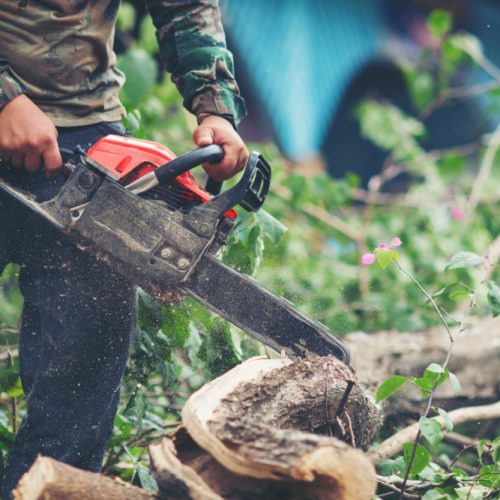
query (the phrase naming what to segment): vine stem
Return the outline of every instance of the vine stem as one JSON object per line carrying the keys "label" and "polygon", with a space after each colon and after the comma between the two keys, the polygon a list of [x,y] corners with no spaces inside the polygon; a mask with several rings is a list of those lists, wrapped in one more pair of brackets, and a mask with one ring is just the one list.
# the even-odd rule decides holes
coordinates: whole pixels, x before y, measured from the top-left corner
{"label": "vine stem", "polygon": [[453,336],[449,327],[446,321],[439,308],[430,294],[426,291],[415,277],[407,270],[401,266],[397,259],[395,262],[400,270],[407,276],[417,285],[419,289],[431,303],[437,313],[447,332],[450,342],[453,343],[454,341]]}
{"label": "vine stem", "polygon": [[[454,340],[450,330],[439,309],[427,291],[422,287],[418,281],[411,273],[407,271],[396,261],[399,268],[401,270],[414,281],[425,296],[430,300],[446,328],[449,336],[450,342],[442,368],[445,373],[450,360],[454,345]],[[415,457],[417,448],[421,434],[420,426],[413,443],[411,455],[405,473],[401,487],[400,499],[403,499],[406,486]],[[474,291],[467,309],[460,324],[458,331],[459,334],[465,330],[465,324],[476,300],[477,292]],[[434,395],[439,382],[440,377],[437,377],[432,386],[425,411],[423,417],[427,418],[432,406]]]}

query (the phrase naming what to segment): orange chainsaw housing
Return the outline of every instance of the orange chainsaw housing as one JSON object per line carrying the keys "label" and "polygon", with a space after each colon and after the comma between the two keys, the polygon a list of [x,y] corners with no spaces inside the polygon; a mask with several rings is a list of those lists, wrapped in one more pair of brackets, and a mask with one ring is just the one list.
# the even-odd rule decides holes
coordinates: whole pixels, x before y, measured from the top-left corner
{"label": "orange chainsaw housing", "polygon": [[[127,185],[177,157],[169,148],[157,142],[114,135],[108,135],[96,142],[87,152],[87,157],[91,159],[106,171],[106,174],[123,185]],[[181,185],[187,194],[186,201],[190,202],[198,200],[202,202],[208,201],[214,197],[198,185],[193,175],[188,171],[176,177],[174,181]],[[234,210],[230,210],[225,215],[235,219],[237,214]]]}

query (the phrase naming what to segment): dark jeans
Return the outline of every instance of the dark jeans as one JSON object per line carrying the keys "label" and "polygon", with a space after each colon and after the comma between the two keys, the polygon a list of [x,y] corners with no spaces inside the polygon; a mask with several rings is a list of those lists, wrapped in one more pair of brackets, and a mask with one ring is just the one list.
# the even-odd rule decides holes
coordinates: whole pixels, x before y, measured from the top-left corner
{"label": "dark jeans", "polygon": [[[27,400],[27,411],[10,453],[4,487],[4,498],[10,498],[10,492],[39,454],[52,457],[72,465],[93,471],[100,469],[105,448],[112,431],[119,398],[119,389],[127,361],[136,318],[136,292],[132,285],[91,257],[81,252],[52,228],[43,226],[35,219],[21,214],[0,199],[0,273],[6,262],[11,261],[21,265],[20,287],[25,300],[21,323],[19,344],[21,377]],[[59,147],[73,149],[77,144],[86,148],[107,133],[123,134],[124,130],[119,123],[103,123],[90,126],[59,129]],[[42,199],[50,198],[65,180],[61,177],[48,183],[43,176],[18,171],[19,183]]]}

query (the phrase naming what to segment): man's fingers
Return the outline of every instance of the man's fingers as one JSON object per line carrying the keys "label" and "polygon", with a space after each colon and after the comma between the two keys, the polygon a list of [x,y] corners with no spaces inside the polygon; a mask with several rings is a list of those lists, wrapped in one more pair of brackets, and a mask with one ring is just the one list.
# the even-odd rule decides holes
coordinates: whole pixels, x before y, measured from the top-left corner
{"label": "man's fingers", "polygon": [[249,154],[248,150],[244,147],[239,151],[237,166],[237,171],[240,171],[244,169],[247,163],[249,158]]}
{"label": "man's fingers", "polygon": [[13,152],[11,155],[10,159],[11,163],[14,167],[16,167],[20,168],[24,166],[24,153],[18,152]]}
{"label": "man's fingers", "polygon": [[52,178],[57,172],[61,167],[63,162],[56,142],[55,141],[43,152],[43,159],[45,167],[46,175],[47,177]]}
{"label": "man's fingers", "polygon": [[24,159],[24,165],[27,171],[33,172],[37,171],[40,165],[40,155],[38,152],[34,151],[29,151],[26,155]]}
{"label": "man's fingers", "polygon": [[239,170],[237,167],[238,155],[234,148],[226,147],[224,149],[224,157],[222,161],[218,163],[214,164],[208,163],[203,165],[206,171],[213,179],[217,181],[221,181],[225,180],[229,178],[233,175]]}
{"label": "man's fingers", "polygon": [[195,143],[198,147],[202,147],[207,146],[213,144],[214,140],[214,134],[212,128],[200,126],[194,131],[193,135],[193,139]]}

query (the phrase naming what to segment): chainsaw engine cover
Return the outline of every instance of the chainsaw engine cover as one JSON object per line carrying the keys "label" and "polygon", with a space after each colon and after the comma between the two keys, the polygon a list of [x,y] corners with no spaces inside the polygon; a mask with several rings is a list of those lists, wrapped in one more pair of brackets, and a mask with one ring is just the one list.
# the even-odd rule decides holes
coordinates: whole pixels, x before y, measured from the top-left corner
{"label": "chainsaw engine cover", "polygon": [[[90,165],[125,187],[140,178],[175,159],[176,155],[167,147],[157,142],[114,135],[109,135],[97,141],[89,150],[85,160]],[[142,196],[155,201],[161,201],[172,211],[184,206],[209,201],[213,196],[198,185],[193,175],[189,172],[184,172],[168,183],[155,187]],[[226,215],[234,219],[236,218],[236,213],[231,210]]]}

